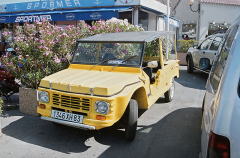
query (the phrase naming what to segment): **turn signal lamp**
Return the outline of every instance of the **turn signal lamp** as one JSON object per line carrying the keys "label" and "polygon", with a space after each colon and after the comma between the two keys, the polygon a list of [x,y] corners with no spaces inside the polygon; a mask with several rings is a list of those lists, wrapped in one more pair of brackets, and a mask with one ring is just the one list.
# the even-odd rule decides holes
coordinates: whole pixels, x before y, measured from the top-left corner
{"label": "turn signal lamp", "polygon": [[45,104],[40,104],[39,107],[43,109],[45,109],[46,108]]}
{"label": "turn signal lamp", "polygon": [[97,115],[96,118],[97,120],[101,120],[102,121],[106,120],[106,117],[105,116]]}
{"label": "turn signal lamp", "polygon": [[208,154],[207,158],[230,158],[230,142],[228,138],[226,137],[215,134],[212,132],[211,131],[209,139]]}

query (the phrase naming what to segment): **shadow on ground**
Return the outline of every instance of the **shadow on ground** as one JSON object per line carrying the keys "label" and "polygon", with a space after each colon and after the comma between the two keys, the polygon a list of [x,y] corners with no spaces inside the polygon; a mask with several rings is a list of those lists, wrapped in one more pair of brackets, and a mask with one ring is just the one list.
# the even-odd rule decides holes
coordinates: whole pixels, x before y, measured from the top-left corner
{"label": "shadow on ground", "polygon": [[77,153],[86,151],[89,147],[84,144],[89,138],[94,136],[95,131],[87,131],[60,125],[56,125],[51,122],[45,121],[40,119],[40,117],[35,117],[19,113],[19,110],[13,110],[11,111],[4,111],[1,117],[22,116],[22,118],[16,121],[11,123],[7,126],[2,129],[2,133],[9,136],[27,143],[29,143],[40,146],[57,151],[69,154],[71,153]]}
{"label": "shadow on ground", "polygon": [[2,117],[21,116],[23,118],[11,123],[2,129],[3,134],[4,134],[27,143],[29,143],[46,148],[65,153],[80,153],[86,151],[90,147],[85,144],[91,137],[94,137],[97,142],[108,146],[110,147],[99,156],[102,157],[148,157],[171,158],[177,158],[181,157],[188,158],[197,157],[200,150],[200,137],[201,115],[201,108],[184,108],[172,112],[154,124],[148,126],[144,125],[138,125],[138,131],[135,140],[131,143],[124,140],[124,130],[116,129],[115,126],[97,131],[88,131],[62,126],[56,126],[50,122],[41,120],[39,117],[34,117],[22,114],[20,114],[18,110],[5,112],[3,113]]}
{"label": "shadow on ground", "polygon": [[196,89],[205,90],[205,88],[206,82],[208,78],[208,74],[195,70],[193,73],[189,74],[187,71],[187,69],[182,70],[181,68],[179,71],[180,75],[179,78],[178,78],[174,80],[185,87],[193,88]]}

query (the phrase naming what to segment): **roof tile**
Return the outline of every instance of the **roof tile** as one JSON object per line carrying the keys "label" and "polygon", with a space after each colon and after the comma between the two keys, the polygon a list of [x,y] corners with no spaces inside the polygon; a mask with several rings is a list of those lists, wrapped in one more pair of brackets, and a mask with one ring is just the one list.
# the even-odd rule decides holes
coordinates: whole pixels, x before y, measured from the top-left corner
{"label": "roof tile", "polygon": [[200,2],[205,3],[209,3],[220,4],[231,5],[235,5],[240,6],[240,0],[199,0]]}

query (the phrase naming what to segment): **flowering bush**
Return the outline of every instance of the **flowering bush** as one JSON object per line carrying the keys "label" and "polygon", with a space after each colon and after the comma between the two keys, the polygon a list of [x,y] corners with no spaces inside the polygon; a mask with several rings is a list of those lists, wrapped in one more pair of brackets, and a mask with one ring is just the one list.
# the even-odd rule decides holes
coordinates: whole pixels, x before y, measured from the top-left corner
{"label": "flowering bush", "polygon": [[[100,20],[92,23],[92,27],[88,25],[83,21],[80,22],[78,27],[68,25],[65,30],[60,27],[52,25],[47,21],[41,22],[37,21],[32,24],[27,23],[22,26],[18,26],[16,30],[13,34],[14,41],[10,44],[12,48],[16,51],[16,56],[8,52],[1,59],[2,64],[6,65],[6,70],[11,74],[18,79],[20,79],[22,84],[26,85],[31,88],[37,88],[40,83],[41,79],[49,75],[68,67],[72,58],[73,53],[76,44],[76,40],[97,34],[105,33],[139,31],[144,31],[140,27],[129,24],[127,20],[121,20],[115,18],[105,21]],[[11,32],[6,30],[3,34],[5,38],[9,39]]]}

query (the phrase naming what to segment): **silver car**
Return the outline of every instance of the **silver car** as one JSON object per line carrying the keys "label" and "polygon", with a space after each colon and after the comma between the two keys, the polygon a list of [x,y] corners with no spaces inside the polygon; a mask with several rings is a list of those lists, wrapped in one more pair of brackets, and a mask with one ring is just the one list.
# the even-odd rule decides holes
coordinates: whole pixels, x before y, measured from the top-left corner
{"label": "silver car", "polygon": [[219,49],[219,53],[214,61],[214,65],[212,68],[208,78],[206,88],[206,92],[203,101],[203,110],[202,125],[201,148],[201,152],[200,157],[205,158],[240,158],[240,61],[240,26],[240,16],[230,27],[226,33],[221,44]]}
{"label": "silver car", "polygon": [[211,69],[213,62],[219,48],[220,42],[221,42],[223,37],[224,37],[224,34],[214,34],[216,35],[212,35],[205,39],[199,46],[195,46],[188,49],[188,52],[186,57],[187,65],[187,69],[188,73],[193,73],[193,70],[198,70],[202,71],[206,73],[209,73]]}

